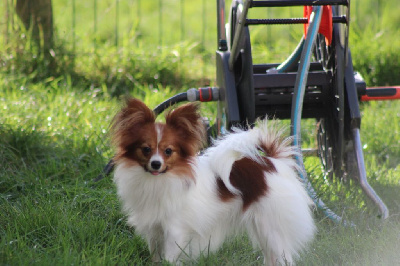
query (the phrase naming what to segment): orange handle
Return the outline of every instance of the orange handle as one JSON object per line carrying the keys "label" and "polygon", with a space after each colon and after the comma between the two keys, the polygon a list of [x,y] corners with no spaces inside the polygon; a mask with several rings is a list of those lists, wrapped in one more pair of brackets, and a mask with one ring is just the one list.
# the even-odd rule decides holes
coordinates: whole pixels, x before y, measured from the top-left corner
{"label": "orange handle", "polygon": [[367,88],[366,90],[366,94],[361,96],[361,101],[385,100],[391,100],[400,99],[400,86],[394,86],[392,87],[375,87]]}

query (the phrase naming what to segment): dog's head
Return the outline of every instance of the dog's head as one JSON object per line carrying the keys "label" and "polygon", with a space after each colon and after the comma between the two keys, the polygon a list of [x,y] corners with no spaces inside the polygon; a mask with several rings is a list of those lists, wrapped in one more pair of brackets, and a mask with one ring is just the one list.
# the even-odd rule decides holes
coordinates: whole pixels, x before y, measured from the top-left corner
{"label": "dog's head", "polygon": [[127,100],[126,105],[115,117],[112,126],[112,135],[113,142],[117,148],[115,159],[117,163],[123,161],[128,164],[140,166],[147,172],[153,175],[160,175],[169,172],[179,175],[187,175],[192,176],[190,168],[190,164],[191,160],[203,145],[205,137],[205,129],[199,111],[199,105],[194,103],[186,104],[168,112],[166,116],[166,123],[162,123],[156,122],[155,114],[144,103],[137,99],[131,98]]}

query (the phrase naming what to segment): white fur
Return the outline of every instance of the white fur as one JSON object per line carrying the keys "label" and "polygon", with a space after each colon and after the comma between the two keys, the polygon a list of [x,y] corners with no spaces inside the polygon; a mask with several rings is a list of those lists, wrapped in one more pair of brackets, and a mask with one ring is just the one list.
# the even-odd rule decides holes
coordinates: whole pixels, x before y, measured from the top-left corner
{"label": "white fur", "polygon": [[[138,166],[129,167],[123,163],[117,165],[114,178],[124,211],[128,217],[128,224],[134,227],[137,233],[146,239],[154,260],[165,259],[171,262],[178,263],[187,255],[194,258],[201,254],[218,249],[227,237],[245,230],[254,244],[263,251],[266,263],[292,263],[301,250],[313,238],[315,227],[310,208],[312,203],[297,175],[296,163],[292,157],[295,153],[293,148],[286,143],[280,147],[278,156],[270,159],[278,173],[265,173],[268,190],[265,196],[253,203],[244,212],[239,190],[230,183],[229,178],[232,165],[236,160],[247,157],[263,164],[258,149],[261,140],[267,146],[272,144],[283,133],[273,127],[268,129],[266,120],[257,128],[247,131],[238,130],[216,142],[214,147],[208,149],[205,154],[196,158],[192,166],[195,173],[195,180],[167,173],[156,176],[150,174]],[[222,202],[217,191],[216,176],[220,177],[228,189],[237,196],[232,201]]]}

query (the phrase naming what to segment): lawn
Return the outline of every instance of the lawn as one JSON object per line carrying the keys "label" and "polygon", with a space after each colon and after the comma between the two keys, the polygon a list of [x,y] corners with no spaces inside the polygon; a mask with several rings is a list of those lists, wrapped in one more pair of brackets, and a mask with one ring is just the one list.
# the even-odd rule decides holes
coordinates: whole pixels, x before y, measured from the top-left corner
{"label": "lawn", "polygon": [[[150,264],[149,253],[145,244],[124,221],[111,175],[98,182],[93,181],[113,154],[108,134],[111,120],[120,107],[124,95],[129,94],[141,99],[152,108],[167,98],[192,86],[214,84],[215,70],[212,52],[208,56],[192,41],[160,47],[142,45],[132,49],[128,41],[117,50],[113,44],[99,42],[98,49],[88,56],[81,54],[70,64],[70,50],[59,41],[56,51],[60,66],[55,72],[45,72],[45,67],[32,68],[44,62],[32,57],[36,52],[28,50],[26,40],[16,38],[0,49],[0,60],[2,67],[0,73],[0,265],[137,265]],[[368,180],[389,207],[390,217],[383,222],[377,217],[378,211],[364,196],[354,180],[344,183],[324,180],[313,160],[306,161],[307,170],[330,208],[355,223],[356,227],[348,227],[335,223],[323,216],[319,210],[315,211],[318,232],[314,241],[297,261],[297,265],[400,265],[400,133],[400,103],[394,101],[361,103],[363,118],[361,132]],[[351,34],[351,45],[354,62],[370,85],[399,85],[400,53],[398,28],[400,17],[391,5],[400,5],[394,1],[365,1],[365,5],[358,4]],[[240,236],[227,242],[217,254],[205,255],[191,263],[194,265],[258,265],[262,263],[261,251],[253,251],[246,237]],[[254,49],[259,52],[257,60],[279,59],[288,49],[268,49],[272,44],[255,44]],[[202,105],[202,114],[214,121],[216,103]],[[380,3],[382,17],[374,16],[367,12],[376,7],[376,3]],[[94,48],[82,41],[82,49],[87,51]],[[313,132],[313,128],[304,128],[304,135]],[[365,17],[369,16],[373,23],[367,24]],[[63,6],[57,4],[54,10],[61,10]]]}

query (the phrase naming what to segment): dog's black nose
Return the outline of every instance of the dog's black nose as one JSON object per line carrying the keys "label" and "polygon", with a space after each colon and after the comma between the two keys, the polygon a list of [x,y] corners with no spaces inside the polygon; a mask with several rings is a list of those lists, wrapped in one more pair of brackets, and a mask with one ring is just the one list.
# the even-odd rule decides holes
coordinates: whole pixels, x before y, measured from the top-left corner
{"label": "dog's black nose", "polygon": [[151,167],[155,170],[159,170],[161,166],[161,162],[159,161],[152,161],[151,163]]}

